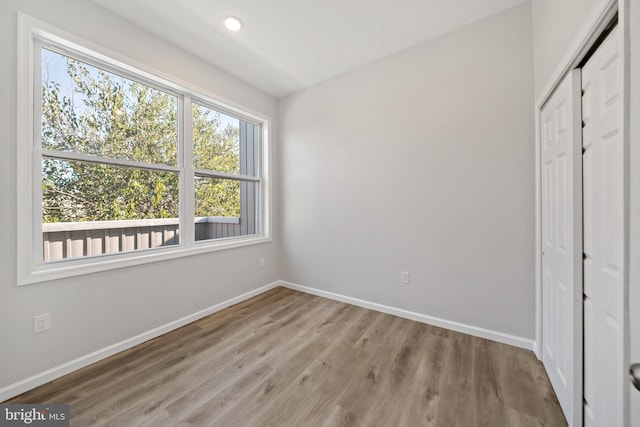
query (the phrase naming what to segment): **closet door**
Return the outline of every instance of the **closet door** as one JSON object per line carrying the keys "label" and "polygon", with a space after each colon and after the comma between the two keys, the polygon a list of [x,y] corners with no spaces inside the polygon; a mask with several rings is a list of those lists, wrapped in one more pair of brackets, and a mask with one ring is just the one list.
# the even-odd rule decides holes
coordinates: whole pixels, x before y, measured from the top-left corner
{"label": "closet door", "polygon": [[627,386],[626,369],[624,362],[624,243],[624,170],[623,123],[622,62],[618,32],[616,27],[589,60],[582,70],[583,107],[584,227],[584,383],[585,426],[623,426],[623,391]]}
{"label": "closet door", "polygon": [[582,223],[582,192],[581,163],[582,155],[581,132],[581,103],[580,70],[574,70],[567,75],[544,106],[541,112],[542,240],[542,336],[543,362],[569,425],[579,426],[582,422]]}

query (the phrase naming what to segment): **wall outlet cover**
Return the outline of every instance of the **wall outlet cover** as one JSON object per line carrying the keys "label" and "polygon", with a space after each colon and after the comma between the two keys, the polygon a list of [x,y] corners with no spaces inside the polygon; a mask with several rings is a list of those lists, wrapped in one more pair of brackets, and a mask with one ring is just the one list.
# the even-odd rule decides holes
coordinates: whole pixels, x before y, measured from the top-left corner
{"label": "wall outlet cover", "polygon": [[405,284],[409,284],[410,282],[410,276],[409,272],[405,271],[402,271],[401,274],[401,283]]}
{"label": "wall outlet cover", "polygon": [[33,317],[34,325],[34,332],[35,334],[43,332],[51,329],[51,317],[49,312],[44,314],[38,315]]}

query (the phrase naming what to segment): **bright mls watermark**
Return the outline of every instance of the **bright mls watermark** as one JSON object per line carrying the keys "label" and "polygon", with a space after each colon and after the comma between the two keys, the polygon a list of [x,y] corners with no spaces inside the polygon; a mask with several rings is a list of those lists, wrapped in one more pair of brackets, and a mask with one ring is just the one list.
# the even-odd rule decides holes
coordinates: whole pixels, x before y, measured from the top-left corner
{"label": "bright mls watermark", "polygon": [[9,426],[24,426],[69,427],[69,405],[63,404],[0,404],[0,427]]}

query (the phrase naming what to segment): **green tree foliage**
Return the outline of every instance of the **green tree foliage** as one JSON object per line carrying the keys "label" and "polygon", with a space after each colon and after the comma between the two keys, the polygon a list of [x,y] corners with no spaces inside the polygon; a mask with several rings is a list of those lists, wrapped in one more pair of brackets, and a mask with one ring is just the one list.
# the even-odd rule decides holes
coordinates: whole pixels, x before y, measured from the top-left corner
{"label": "green tree foliage", "polygon": [[[193,104],[193,162],[195,168],[234,174],[240,173],[239,150],[239,128],[229,123],[222,129],[220,113],[197,104]],[[195,184],[195,217],[214,216],[225,216],[240,217],[240,181],[197,177]]]}
{"label": "green tree foliage", "polygon": [[[42,146],[47,149],[174,166],[178,164],[177,141],[178,137],[177,98],[172,95],[98,69],[70,58],[66,58],[66,77],[59,82],[44,80],[42,84]],[[179,216],[179,178],[177,173],[44,157],[42,162],[43,222],[54,222],[170,218]],[[223,126],[220,113],[194,104],[193,112],[194,164],[196,168],[239,174],[238,127],[230,123]],[[239,182],[230,180],[196,179],[196,216],[240,216]]]}

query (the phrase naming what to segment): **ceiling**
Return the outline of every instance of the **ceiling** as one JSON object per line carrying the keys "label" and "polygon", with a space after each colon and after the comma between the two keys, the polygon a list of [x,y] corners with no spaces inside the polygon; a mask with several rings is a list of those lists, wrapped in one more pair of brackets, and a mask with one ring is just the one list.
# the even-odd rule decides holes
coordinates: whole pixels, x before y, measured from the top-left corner
{"label": "ceiling", "polygon": [[[508,8],[525,2],[525,0],[260,0],[93,0],[93,1],[154,34],[186,50],[275,97],[284,96],[394,53]],[[244,23],[244,28],[238,33],[227,31],[222,22],[229,15],[238,16]]]}

